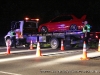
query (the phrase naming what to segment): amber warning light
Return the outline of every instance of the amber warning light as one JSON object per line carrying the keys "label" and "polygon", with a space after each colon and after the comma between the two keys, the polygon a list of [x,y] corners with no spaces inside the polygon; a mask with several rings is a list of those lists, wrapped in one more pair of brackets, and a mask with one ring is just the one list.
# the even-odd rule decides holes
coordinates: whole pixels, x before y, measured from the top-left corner
{"label": "amber warning light", "polygon": [[37,19],[31,19],[27,17],[26,16],[25,20],[32,20],[39,21],[38,17]]}
{"label": "amber warning light", "polygon": [[98,39],[98,35],[94,36]]}
{"label": "amber warning light", "polygon": [[33,20],[39,21],[39,19],[30,19]]}
{"label": "amber warning light", "polygon": [[30,19],[26,17],[25,20],[29,20]]}

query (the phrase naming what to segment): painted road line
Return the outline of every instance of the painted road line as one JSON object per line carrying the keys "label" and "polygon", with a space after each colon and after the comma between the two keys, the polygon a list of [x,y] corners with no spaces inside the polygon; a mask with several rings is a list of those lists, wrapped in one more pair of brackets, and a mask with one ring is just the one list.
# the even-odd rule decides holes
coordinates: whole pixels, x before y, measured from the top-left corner
{"label": "painted road line", "polygon": [[6,49],[8,47],[0,47],[0,49]]}
{"label": "painted road line", "polygon": [[[27,52],[29,52],[33,51],[31,52],[36,51],[36,49],[32,49],[34,50],[22,50],[10,51],[10,53],[16,53]],[[48,49],[41,49],[41,51],[50,50],[52,48]],[[4,54],[8,52],[6,52],[0,52],[0,54]]]}
{"label": "painted road line", "polygon": [[[58,53],[62,54],[69,53],[78,52],[79,50],[75,51],[67,51],[61,52],[63,51],[54,52],[50,52],[47,54],[44,55],[51,55],[60,54]],[[17,53],[28,52],[32,52],[37,50],[35,49],[33,50],[21,50],[15,51],[11,51],[12,55],[13,53]],[[0,52],[0,54],[6,54],[8,52]],[[41,51],[50,50],[48,49],[41,49]]]}
{"label": "painted road line", "polygon": [[26,56],[20,56],[7,58],[0,59],[0,62],[5,62],[10,61],[19,60],[32,58],[38,57],[35,55],[28,55]]}
{"label": "painted road line", "polygon": [[[63,58],[59,58],[52,60],[46,61],[38,64],[38,63],[34,66],[31,65],[31,66],[28,67],[34,67],[47,66],[48,65],[49,66],[63,63],[67,63],[77,61],[81,61],[80,58],[84,55],[82,54],[77,54],[79,55],[74,55],[65,57]],[[89,58],[96,57],[100,56],[100,52],[92,52],[87,54],[89,55],[88,56]],[[45,64],[46,64],[46,65],[45,66]]]}
{"label": "painted road line", "polygon": [[[31,52],[33,50],[21,50],[19,51],[11,51],[11,53],[16,53],[27,52]],[[0,52],[0,54],[4,54],[8,52]]]}
{"label": "painted road line", "polygon": [[[0,62],[4,62],[8,61],[19,60],[32,58],[38,57],[34,54],[35,55],[30,54],[32,55],[22,56],[12,57],[8,58],[4,58],[0,59]],[[47,55],[60,53],[65,53],[63,52],[45,52],[47,53],[43,53],[43,55]]]}
{"label": "painted road line", "polygon": [[12,73],[10,72],[0,71],[0,73],[10,75],[21,75],[23,74]]}
{"label": "painted road line", "polygon": [[[0,62],[5,62],[9,61],[20,60],[24,59],[35,58],[39,56],[34,55],[30,54],[32,55],[22,56],[12,57],[8,58],[4,58],[0,59]],[[79,61],[80,59],[83,55],[84,54],[77,54],[79,55],[75,55],[64,57],[63,60],[65,61],[73,61],[78,59]],[[87,54],[89,55],[87,56],[91,57],[95,57],[100,56],[100,52],[92,52]],[[43,55],[50,54],[50,52],[48,53],[43,53]],[[57,51],[56,53],[58,53]],[[41,55],[41,57],[42,57],[42,56]],[[68,60],[68,59],[69,59],[70,60]],[[57,59],[57,61],[58,61],[58,60]],[[56,61],[55,60],[55,62],[56,62]]]}

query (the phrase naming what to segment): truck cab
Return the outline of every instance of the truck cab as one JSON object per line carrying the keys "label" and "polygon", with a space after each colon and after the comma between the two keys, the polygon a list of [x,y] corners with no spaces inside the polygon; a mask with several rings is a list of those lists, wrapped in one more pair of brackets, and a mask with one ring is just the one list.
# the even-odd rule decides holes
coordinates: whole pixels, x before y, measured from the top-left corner
{"label": "truck cab", "polygon": [[36,34],[38,31],[38,23],[39,19],[31,19],[25,18],[25,20],[17,21],[12,21],[11,24],[11,30],[6,34],[8,35],[4,35],[6,36],[4,37],[6,42],[7,39],[11,39],[11,37],[10,33],[12,29],[14,30],[16,34],[16,40],[18,45],[19,43],[22,44],[26,42],[25,39],[26,41],[27,36],[34,34]]}

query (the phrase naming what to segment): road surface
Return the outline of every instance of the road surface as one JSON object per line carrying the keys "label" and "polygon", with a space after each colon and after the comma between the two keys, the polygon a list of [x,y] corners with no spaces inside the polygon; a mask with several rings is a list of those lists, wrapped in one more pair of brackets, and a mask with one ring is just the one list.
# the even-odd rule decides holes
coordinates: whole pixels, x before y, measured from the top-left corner
{"label": "road surface", "polygon": [[11,54],[5,54],[7,53],[6,51],[6,47],[4,48],[5,47],[1,48],[0,49],[0,75],[100,75],[100,52],[96,51],[96,49],[91,49],[87,50],[87,58],[88,56],[89,60],[82,60],[79,58],[83,57],[83,49],[79,49],[67,50],[62,51],[59,49],[55,50],[50,49],[52,48],[40,49],[42,53],[42,56],[36,56],[36,49],[30,50],[27,48],[20,48],[16,49],[12,48],[11,50]]}

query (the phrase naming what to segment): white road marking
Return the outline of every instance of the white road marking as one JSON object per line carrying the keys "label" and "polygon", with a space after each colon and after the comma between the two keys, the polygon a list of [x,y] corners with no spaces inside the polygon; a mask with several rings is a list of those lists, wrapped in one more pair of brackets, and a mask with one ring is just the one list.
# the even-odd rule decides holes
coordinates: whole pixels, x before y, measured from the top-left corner
{"label": "white road marking", "polygon": [[0,47],[0,49],[6,49],[8,47]]}
{"label": "white road marking", "polygon": [[24,59],[35,58],[37,56],[33,55],[29,55],[27,56],[21,56],[9,58],[6,58],[0,59],[0,62],[4,62],[8,61],[19,60]]}
{"label": "white road marking", "polygon": [[[9,51],[12,53],[16,53],[25,52],[29,52],[33,50],[21,50],[19,51]],[[0,54],[4,54],[8,52],[0,52]]]}
{"label": "white road marking", "polygon": [[[36,49],[32,49],[34,50],[22,50],[14,51],[10,51],[10,53],[16,53],[27,52],[36,51]],[[42,51],[46,50],[50,50],[52,48],[48,49],[41,49]],[[8,52],[0,52],[0,54],[4,54]]]}
{"label": "white road marking", "polygon": [[[22,59],[29,59],[29,58],[34,58],[39,56],[36,56],[34,53],[33,55],[31,54],[31,55],[27,55],[27,56],[17,56],[18,57],[2,58],[2,59],[0,59],[0,62],[13,61],[13,60],[22,60]],[[96,57],[96,56],[100,56],[100,52],[91,52],[91,53],[88,53],[88,55],[89,57]],[[76,58],[78,59],[79,57],[82,56],[83,54],[79,54],[79,55],[73,55],[69,57],[72,57],[72,58],[69,58],[68,56],[63,59],[68,59],[69,58],[72,61],[73,57],[76,60]],[[55,55],[56,53],[64,53],[64,52],[55,52],[55,53],[54,52],[43,53],[42,55],[48,55],[54,53]],[[75,57],[77,57],[75,58]],[[57,59],[56,60],[57,61]],[[67,52],[67,51],[66,52]],[[65,61],[66,61],[66,60]],[[45,62],[46,63],[46,62]]]}
{"label": "white road marking", "polygon": [[[16,60],[26,59],[38,57],[34,54],[32,55],[31,53],[31,55],[23,56],[12,57],[8,58],[4,58],[0,59],[0,62],[3,62]],[[66,51],[64,52],[50,52],[42,53],[42,55],[46,55],[55,54],[68,52]]]}
{"label": "white road marking", "polygon": [[[65,63],[69,62],[80,61],[81,59],[80,58],[84,55],[82,54],[78,54],[79,55],[66,56],[68,57],[60,58],[56,59],[45,62],[37,64],[34,66],[31,65],[30,67],[34,67],[47,66],[48,64],[48,66],[62,63],[67,62]],[[87,56],[89,58],[93,57],[97,57],[100,56],[100,52],[90,52],[92,53],[88,53]]]}
{"label": "white road marking", "polygon": [[13,75],[22,75],[22,74],[10,73],[11,72],[0,71],[0,73],[4,74]]}

